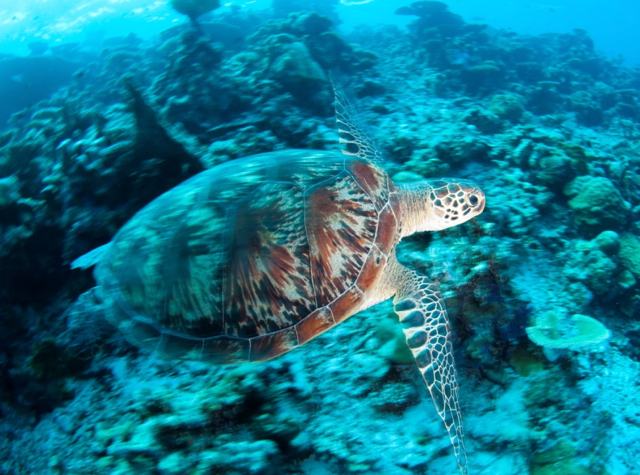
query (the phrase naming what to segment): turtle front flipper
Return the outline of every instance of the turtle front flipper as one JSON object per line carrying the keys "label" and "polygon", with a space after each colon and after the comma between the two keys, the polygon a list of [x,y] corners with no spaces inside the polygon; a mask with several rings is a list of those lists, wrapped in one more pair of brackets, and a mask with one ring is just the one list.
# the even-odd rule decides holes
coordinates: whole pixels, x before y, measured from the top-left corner
{"label": "turtle front flipper", "polygon": [[461,473],[464,475],[468,474],[467,459],[464,445],[461,412],[458,397],[458,387],[448,318],[443,299],[435,283],[428,278],[404,268],[401,285],[396,294],[394,301],[394,310],[398,314],[407,342],[434,402],[435,406],[447,429]]}
{"label": "turtle front flipper", "polygon": [[357,157],[370,162],[378,162],[382,160],[382,155],[375,141],[360,118],[354,106],[349,100],[346,94],[336,79],[332,77],[331,80],[334,92],[335,110],[339,141],[345,148],[342,149],[343,154]]}

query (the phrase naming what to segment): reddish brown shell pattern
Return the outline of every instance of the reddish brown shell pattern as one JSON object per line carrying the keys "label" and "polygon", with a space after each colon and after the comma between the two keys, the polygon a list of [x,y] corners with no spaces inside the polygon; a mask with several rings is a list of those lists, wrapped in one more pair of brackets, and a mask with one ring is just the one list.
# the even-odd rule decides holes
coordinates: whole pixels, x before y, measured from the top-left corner
{"label": "reddish brown shell pattern", "polygon": [[218,166],[199,174],[159,197],[134,216],[118,233],[96,267],[96,278],[109,310],[108,317],[137,346],[154,349],[166,357],[198,360],[218,364],[266,360],[295,348],[356,313],[375,286],[398,239],[398,205],[392,183],[385,172],[371,162],[333,152],[292,150],[257,155]]}

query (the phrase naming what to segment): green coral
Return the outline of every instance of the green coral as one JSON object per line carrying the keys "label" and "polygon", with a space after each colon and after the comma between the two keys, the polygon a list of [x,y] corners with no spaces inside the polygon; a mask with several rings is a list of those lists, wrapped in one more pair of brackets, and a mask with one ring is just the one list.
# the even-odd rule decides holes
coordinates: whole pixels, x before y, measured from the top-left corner
{"label": "green coral", "polygon": [[515,349],[509,360],[509,362],[520,376],[527,377],[533,373],[542,371],[544,364],[543,360],[542,360],[527,349],[527,345],[523,344],[519,344]]}
{"label": "green coral", "polygon": [[577,464],[575,460],[577,455],[576,447],[570,442],[561,440],[549,449],[535,453],[532,459],[531,474],[534,475],[588,475],[594,473],[587,468]]}
{"label": "green coral", "polygon": [[534,326],[526,328],[527,335],[534,343],[547,349],[571,349],[573,350],[592,347],[606,340],[610,337],[610,331],[601,323],[593,318],[583,315],[575,314],[569,319],[562,318],[555,312],[549,312],[537,318]]}
{"label": "green coral", "polygon": [[397,318],[394,314],[386,314],[388,316],[378,319],[375,335],[380,345],[379,350],[379,355],[396,364],[412,364],[414,360],[413,356],[406,343],[405,337]]}

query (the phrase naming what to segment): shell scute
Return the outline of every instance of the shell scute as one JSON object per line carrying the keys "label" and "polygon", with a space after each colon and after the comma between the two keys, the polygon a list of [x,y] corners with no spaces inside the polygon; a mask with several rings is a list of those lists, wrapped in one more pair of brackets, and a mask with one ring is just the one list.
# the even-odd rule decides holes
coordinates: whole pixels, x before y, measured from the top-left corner
{"label": "shell scute", "polygon": [[299,344],[301,345],[312,339],[316,336],[335,326],[336,322],[330,309],[326,307],[321,307],[310,314],[305,318],[296,324],[296,328],[298,335]]}
{"label": "shell scute", "polygon": [[311,250],[311,273],[315,288],[318,306],[327,305],[354,284],[374,240],[377,224],[378,214],[371,199],[359,186],[350,174],[343,173],[330,182],[309,191],[307,199],[307,218],[306,228]]}
{"label": "shell scute", "polygon": [[373,288],[378,281],[387,263],[387,255],[382,252],[376,245],[371,250],[363,266],[359,276],[356,282],[358,288],[365,292]]}
{"label": "shell scute", "polygon": [[377,210],[381,210],[386,204],[388,200],[389,190],[389,182],[388,175],[378,167],[369,162],[358,160],[352,160],[347,164],[349,171],[362,188],[372,200]]}
{"label": "shell scute", "polygon": [[379,216],[376,240],[376,244],[382,253],[388,255],[396,244],[398,233],[398,225],[396,215],[393,211],[391,206],[387,205],[381,212]]}
{"label": "shell scute", "polygon": [[298,335],[295,326],[286,329],[252,338],[250,340],[251,347],[250,352],[249,361],[254,362],[268,360],[299,346]]}
{"label": "shell scute", "polygon": [[355,286],[353,286],[341,295],[328,306],[332,312],[336,324],[340,323],[358,311],[360,307],[365,301],[365,296],[363,292]]}

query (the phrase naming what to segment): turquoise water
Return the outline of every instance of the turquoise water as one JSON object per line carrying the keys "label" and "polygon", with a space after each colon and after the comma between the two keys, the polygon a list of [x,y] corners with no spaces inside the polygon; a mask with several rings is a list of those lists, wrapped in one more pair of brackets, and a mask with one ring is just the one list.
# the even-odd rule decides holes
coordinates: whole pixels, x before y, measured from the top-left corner
{"label": "turquoise water", "polygon": [[361,474],[632,475],[640,472],[640,77],[635,1],[478,2],[469,0],[433,2],[293,0],[217,1],[0,2],[0,460],[0,474]]}

